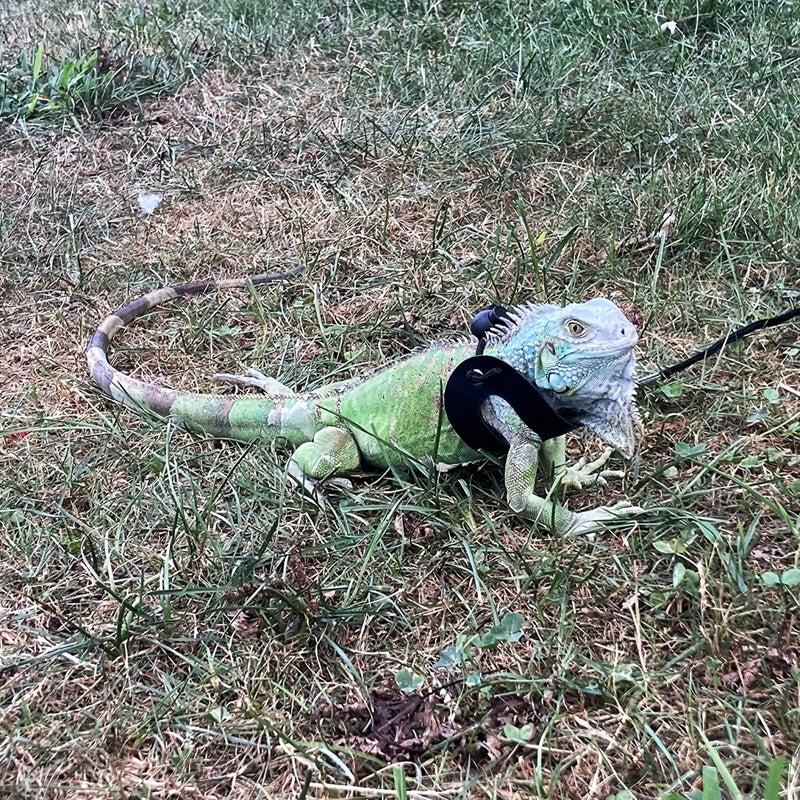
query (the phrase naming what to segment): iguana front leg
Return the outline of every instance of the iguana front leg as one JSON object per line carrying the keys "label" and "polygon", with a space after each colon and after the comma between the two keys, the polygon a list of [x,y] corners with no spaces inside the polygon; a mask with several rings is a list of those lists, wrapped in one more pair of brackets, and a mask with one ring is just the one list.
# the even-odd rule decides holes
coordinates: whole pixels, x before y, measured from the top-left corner
{"label": "iguana front leg", "polygon": [[505,466],[505,483],[508,503],[512,510],[540,525],[549,527],[557,535],[581,535],[601,529],[617,519],[639,513],[641,509],[624,502],[611,507],[600,507],[580,512],[571,512],[555,501],[538,496],[535,491],[535,482],[540,454],[546,451],[547,455],[543,460],[548,461],[563,450],[563,444],[546,444],[546,450],[538,436],[526,426],[522,426],[510,437],[510,445]]}
{"label": "iguana front leg", "polygon": [[508,504],[513,511],[543,526],[548,527],[558,534],[565,534],[573,528],[577,521],[577,515],[555,502],[537,495],[535,491],[535,484],[543,441],[525,425],[512,434],[505,464],[505,485]]}

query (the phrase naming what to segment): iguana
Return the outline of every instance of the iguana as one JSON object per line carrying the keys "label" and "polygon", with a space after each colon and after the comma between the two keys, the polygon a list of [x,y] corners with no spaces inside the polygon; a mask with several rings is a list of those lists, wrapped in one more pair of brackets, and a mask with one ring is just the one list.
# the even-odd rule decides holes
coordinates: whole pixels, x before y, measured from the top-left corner
{"label": "iguana", "polygon": [[[474,353],[475,341],[467,337],[422,348],[374,372],[309,392],[297,392],[252,369],[247,377],[221,376],[217,378],[260,388],[265,394],[197,394],[160,386],[130,377],[109,365],[107,354],[111,338],[125,325],[169,299],[222,289],[258,285],[287,277],[288,273],[259,275],[239,280],[189,282],[155,290],[123,305],[103,320],[89,342],[87,357],[92,378],[106,395],[136,410],[149,412],[210,436],[245,441],[282,441],[294,448],[289,465],[290,473],[310,483],[354,472],[362,468],[386,468],[424,458],[443,468],[484,459],[486,455],[471,448],[455,433],[442,409],[443,388],[455,366]],[[603,297],[563,307],[543,304],[520,306],[488,331],[484,351],[508,363],[546,393],[554,409],[596,432],[605,443],[630,457],[635,447],[638,416],[634,401],[634,347],[637,341],[636,329],[615,304]],[[507,500],[512,510],[560,534],[590,532],[617,517],[638,510],[625,504],[572,513],[550,497],[537,496],[534,485],[540,460],[551,480],[581,487],[619,473],[603,469],[610,450],[595,462],[566,468],[564,436],[544,441],[499,397],[490,397],[482,406],[483,419],[509,443],[504,469]]]}

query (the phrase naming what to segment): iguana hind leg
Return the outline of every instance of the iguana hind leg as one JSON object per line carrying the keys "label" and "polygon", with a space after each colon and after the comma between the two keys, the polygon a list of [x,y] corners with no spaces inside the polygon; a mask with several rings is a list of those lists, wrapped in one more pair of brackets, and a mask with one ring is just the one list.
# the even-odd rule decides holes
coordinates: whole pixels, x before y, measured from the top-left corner
{"label": "iguana hind leg", "polygon": [[213,376],[214,381],[227,383],[240,386],[253,387],[271,395],[292,396],[295,394],[294,390],[284,385],[274,378],[268,376],[254,368],[251,367],[246,369],[245,375],[238,375],[226,373],[218,373]]}
{"label": "iguana hind leg", "polygon": [[296,479],[307,491],[319,500],[318,484],[322,482],[346,488],[350,488],[350,482],[338,476],[358,470],[361,465],[360,453],[354,438],[347,430],[333,426],[328,426],[319,430],[311,441],[302,444],[294,451],[288,466],[289,475]]}

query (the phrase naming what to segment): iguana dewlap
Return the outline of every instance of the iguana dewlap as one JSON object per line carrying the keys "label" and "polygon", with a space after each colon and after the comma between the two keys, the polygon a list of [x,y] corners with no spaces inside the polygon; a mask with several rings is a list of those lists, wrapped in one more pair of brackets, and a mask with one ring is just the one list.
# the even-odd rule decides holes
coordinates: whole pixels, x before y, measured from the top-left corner
{"label": "iguana dewlap", "polygon": [[[102,322],[91,338],[86,354],[92,378],[106,395],[138,411],[152,413],[208,435],[242,441],[282,441],[293,447],[290,471],[316,481],[368,468],[384,468],[426,458],[443,467],[476,461],[485,457],[465,444],[450,426],[442,407],[443,388],[455,366],[474,353],[475,341],[469,339],[433,344],[370,374],[300,394],[265,376],[232,380],[263,389],[261,395],[205,395],[173,389],[134,379],[110,366],[107,355],[111,339],[122,327],[167,300],[222,288],[258,285],[286,277],[289,273],[226,281],[198,281],[155,290],[119,308]],[[634,347],[638,339],[634,326],[610,300],[599,298],[568,306],[532,305],[520,307],[488,333],[485,353],[501,358],[547,393],[556,411],[595,431],[608,444],[626,455],[633,454],[638,417],[634,401]],[[540,458],[549,477],[582,486],[614,473],[600,471],[604,458],[579,471],[565,468],[564,436],[544,442],[500,398],[489,398],[482,411],[487,422],[510,444],[505,465],[505,487],[511,509],[559,533],[590,531],[629,511],[621,506],[574,513],[534,492]]]}

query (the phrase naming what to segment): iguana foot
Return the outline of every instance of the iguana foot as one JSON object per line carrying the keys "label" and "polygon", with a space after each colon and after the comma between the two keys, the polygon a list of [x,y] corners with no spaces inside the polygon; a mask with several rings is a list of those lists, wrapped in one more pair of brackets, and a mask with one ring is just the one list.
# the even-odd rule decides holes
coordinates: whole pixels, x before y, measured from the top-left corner
{"label": "iguana foot", "polygon": [[294,391],[275,379],[262,373],[258,370],[252,367],[246,369],[246,375],[237,375],[225,373],[218,373],[213,376],[213,381],[228,383],[236,385],[256,388],[270,395],[294,395]]}
{"label": "iguana foot", "polygon": [[620,470],[603,469],[613,452],[612,448],[608,448],[594,461],[587,462],[585,457],[581,457],[573,466],[564,466],[556,469],[556,479],[564,489],[582,489],[588,486],[605,486],[608,478],[624,478],[624,471]]}
{"label": "iguana foot", "polygon": [[624,500],[612,506],[604,506],[581,512],[574,512],[574,519],[566,532],[571,536],[579,536],[593,533],[599,530],[614,528],[625,519],[644,513],[645,509],[639,506],[633,505]]}

